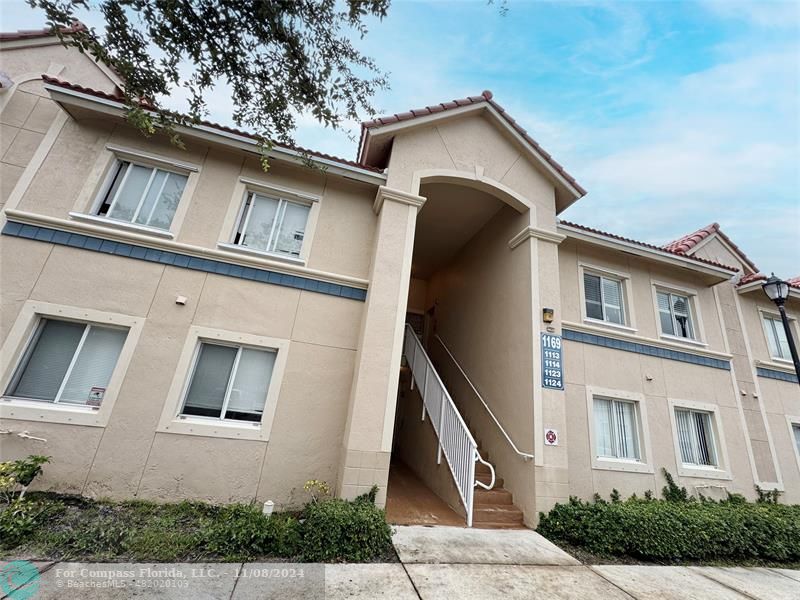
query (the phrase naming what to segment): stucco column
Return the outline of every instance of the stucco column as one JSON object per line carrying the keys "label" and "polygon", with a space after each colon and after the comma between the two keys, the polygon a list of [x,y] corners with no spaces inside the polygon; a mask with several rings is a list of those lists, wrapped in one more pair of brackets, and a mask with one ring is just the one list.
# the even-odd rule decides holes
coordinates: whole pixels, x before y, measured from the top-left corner
{"label": "stucco column", "polygon": [[417,213],[426,198],[381,186],[376,196],[374,208],[378,218],[368,290],[362,325],[340,464],[337,489],[340,497],[351,498],[368,491],[374,484],[379,486],[378,505],[383,506],[385,502],[403,340],[405,316],[411,269]]}

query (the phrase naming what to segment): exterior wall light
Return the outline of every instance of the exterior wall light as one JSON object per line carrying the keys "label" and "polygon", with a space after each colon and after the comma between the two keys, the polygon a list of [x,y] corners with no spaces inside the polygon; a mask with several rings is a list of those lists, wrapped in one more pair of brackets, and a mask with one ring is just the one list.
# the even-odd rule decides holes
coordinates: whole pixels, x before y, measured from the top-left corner
{"label": "exterior wall light", "polygon": [[550,308],[543,308],[542,314],[543,312],[543,314],[542,318],[544,323],[552,323],[554,319],[554,309]]}
{"label": "exterior wall light", "polygon": [[788,283],[778,278],[773,274],[762,284],[762,288],[767,296],[775,303],[778,308],[788,343],[798,381],[800,384],[800,361],[795,343],[788,319],[785,310],[784,305],[789,295],[790,287]]}

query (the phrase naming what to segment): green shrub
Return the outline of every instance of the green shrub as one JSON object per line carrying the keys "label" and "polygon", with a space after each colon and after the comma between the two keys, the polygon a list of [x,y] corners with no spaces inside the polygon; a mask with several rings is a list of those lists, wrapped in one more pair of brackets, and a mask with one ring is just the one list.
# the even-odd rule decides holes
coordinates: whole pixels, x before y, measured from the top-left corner
{"label": "green shrub", "polygon": [[352,501],[329,499],[311,503],[306,506],[302,531],[302,560],[309,562],[322,562],[335,560],[364,561],[373,559],[387,552],[391,544],[391,530],[385,519],[384,512],[373,505],[377,487],[370,492]]}
{"label": "green shrub", "polygon": [[800,506],[742,502],[738,497],[730,501],[685,502],[631,499],[616,503],[590,503],[571,498],[568,504],[559,504],[547,514],[541,514],[538,530],[545,537],[583,548],[600,555],[628,556],[646,560],[663,561],[755,560],[781,562],[800,562]]}
{"label": "green shrub", "polygon": [[21,543],[33,534],[39,526],[43,525],[48,520],[63,510],[63,506],[56,502],[39,502],[30,500],[18,499],[4,506],[0,506],[0,548],[11,548]]}
{"label": "green shrub", "polygon": [[267,518],[256,506],[238,504],[223,507],[220,513],[203,534],[207,550],[212,553],[220,555],[230,560],[245,559],[256,556],[292,557],[299,554],[300,531],[298,522],[294,517],[277,514]]}

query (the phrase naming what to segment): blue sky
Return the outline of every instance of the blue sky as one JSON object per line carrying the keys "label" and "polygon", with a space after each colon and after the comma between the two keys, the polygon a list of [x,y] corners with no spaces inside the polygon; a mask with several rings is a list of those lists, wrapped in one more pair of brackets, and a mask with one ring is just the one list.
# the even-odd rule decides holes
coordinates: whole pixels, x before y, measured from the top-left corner
{"label": "blue sky", "polygon": [[[392,89],[374,99],[381,112],[395,112],[492,90],[496,98],[590,193],[561,217],[649,242],[662,243],[715,221],[763,269],[786,277],[800,275],[800,2],[716,0],[684,1],[554,2],[509,0],[506,16],[484,2],[406,2],[395,0],[385,21],[374,23],[360,47],[390,73]],[[300,117],[296,140],[302,145],[349,158],[355,154],[355,122],[351,134],[326,130],[309,118]],[[2,9],[2,30],[40,27],[44,19],[19,0],[5,0]],[[230,103],[223,88],[209,96],[210,119],[230,123]],[[172,107],[184,108],[178,93]]]}

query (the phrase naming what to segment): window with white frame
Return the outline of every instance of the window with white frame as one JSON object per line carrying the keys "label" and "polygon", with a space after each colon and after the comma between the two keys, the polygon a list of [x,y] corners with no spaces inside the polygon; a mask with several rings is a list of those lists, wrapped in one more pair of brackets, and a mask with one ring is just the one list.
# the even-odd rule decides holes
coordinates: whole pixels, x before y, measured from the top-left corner
{"label": "window with white frame", "polygon": [[110,379],[115,368],[128,333],[128,329],[47,318],[41,318],[4,395],[16,398],[70,405],[97,406],[101,404]]}
{"label": "window with white frame", "polygon": [[111,219],[164,230],[169,230],[188,179],[187,175],[125,160],[118,159],[112,169],[106,190],[99,203],[96,214]]}
{"label": "window with white frame", "polygon": [[263,414],[277,352],[273,350],[258,349],[234,345],[227,345],[202,341],[199,346],[180,415],[225,420],[260,422]]}
{"label": "window with white frame", "polygon": [[690,299],[688,296],[670,292],[657,290],[657,302],[660,321],[661,332],[664,334],[694,340],[695,336]]}
{"label": "window with white frame", "polygon": [[600,320],[621,325],[625,325],[625,316],[623,300],[623,284],[621,280],[595,274],[585,271],[583,277],[584,283],[585,305],[587,318]]}
{"label": "window with white frame", "polygon": [[791,360],[791,356],[786,333],[780,318],[764,314],[762,317],[764,330],[767,338],[771,358],[782,360]]}
{"label": "window with white frame", "polygon": [[684,465],[697,466],[718,466],[717,451],[715,445],[715,438],[713,428],[713,413],[685,408],[675,408],[675,419],[681,458]]}
{"label": "window with white frame", "polygon": [[247,248],[294,257],[300,257],[310,210],[309,205],[280,198],[269,197],[255,192],[248,192],[239,218],[233,243]]}
{"label": "window with white frame", "polygon": [[796,445],[798,453],[800,453],[800,423],[792,425],[792,429],[794,436],[795,445]]}
{"label": "window with white frame", "polygon": [[637,403],[633,401],[599,397],[593,397],[593,407],[595,426],[594,432],[596,457],[602,458],[625,459],[638,461],[641,457],[640,447]]}

